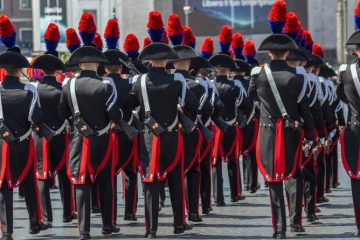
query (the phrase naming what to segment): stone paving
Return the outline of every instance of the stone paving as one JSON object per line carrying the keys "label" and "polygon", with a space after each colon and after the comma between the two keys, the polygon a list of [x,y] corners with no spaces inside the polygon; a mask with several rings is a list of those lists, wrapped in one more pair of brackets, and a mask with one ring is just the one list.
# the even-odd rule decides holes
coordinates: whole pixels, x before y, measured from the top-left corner
{"label": "stone paving", "polygon": [[[247,198],[239,203],[231,204],[230,201],[227,174],[224,172],[224,178],[225,192],[227,205],[221,208],[215,207],[213,212],[209,215],[203,217],[203,223],[196,225],[192,231],[187,232],[183,235],[175,236],[172,233],[172,218],[170,202],[167,192],[166,206],[161,212],[159,222],[158,238],[165,239],[172,239],[176,238],[187,239],[270,239],[272,235],[271,217],[269,203],[268,190],[262,187],[256,194],[250,194],[245,191]],[[329,203],[320,205],[321,211],[319,214],[320,219],[317,223],[309,224],[304,218],[304,226],[306,230],[305,234],[297,235],[288,231],[286,236],[290,239],[294,238],[301,239],[307,238],[312,239],[350,239],[355,238],[355,230],[351,194],[349,190],[349,180],[341,166],[340,168],[340,180],[341,184],[339,188],[334,189],[332,193],[327,195],[330,199]],[[28,235],[28,217],[24,201],[18,199],[17,192],[14,192],[14,209],[15,213],[14,226],[14,239],[77,239],[78,234],[76,221],[66,224],[62,224],[61,211],[62,207],[58,190],[53,190],[51,194],[53,206],[54,216],[53,228],[42,232],[37,235]],[[129,223],[122,220],[124,209],[123,199],[119,189],[118,223],[120,223],[121,232],[108,237],[101,236],[101,219],[99,214],[93,214],[91,221],[91,233],[92,239],[142,239],[144,236],[144,217],[143,198],[141,193],[139,197],[138,214],[138,223]],[[263,185],[261,177],[259,182]]]}

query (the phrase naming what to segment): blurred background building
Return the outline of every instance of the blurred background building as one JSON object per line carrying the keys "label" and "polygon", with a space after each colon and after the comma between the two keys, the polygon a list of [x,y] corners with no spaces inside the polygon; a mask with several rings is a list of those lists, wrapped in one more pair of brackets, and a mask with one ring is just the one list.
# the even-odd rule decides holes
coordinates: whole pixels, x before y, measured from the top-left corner
{"label": "blurred background building", "polygon": [[[87,10],[94,14],[98,27],[98,32],[103,33],[106,23],[109,18],[115,17],[119,19],[121,36],[120,48],[122,48],[122,41],[128,33],[135,33],[141,42],[147,35],[146,27],[148,12],[154,9],[161,10],[165,25],[169,14],[175,12],[182,18],[182,22],[191,26],[197,38],[197,49],[201,46],[204,37],[213,36],[216,41],[221,26],[225,24],[233,25],[234,32],[242,32],[245,39],[253,39],[257,47],[263,38],[270,32],[267,23],[268,11],[275,0],[0,0],[0,12],[11,17],[18,30],[18,44],[24,48],[36,52],[45,50],[42,36],[47,26],[51,22],[59,23],[62,35],[59,51],[66,51],[64,44],[64,32],[67,27],[77,27],[81,14]],[[353,13],[357,0],[286,0],[288,7],[288,11],[293,11],[297,13],[304,28],[311,31],[315,42],[321,43],[326,49],[326,60],[333,63],[337,61],[336,48],[339,41],[343,43],[354,30]],[[336,18],[340,11],[342,18],[340,26]],[[342,53],[349,55],[343,46]],[[343,5],[339,11],[339,3]]]}

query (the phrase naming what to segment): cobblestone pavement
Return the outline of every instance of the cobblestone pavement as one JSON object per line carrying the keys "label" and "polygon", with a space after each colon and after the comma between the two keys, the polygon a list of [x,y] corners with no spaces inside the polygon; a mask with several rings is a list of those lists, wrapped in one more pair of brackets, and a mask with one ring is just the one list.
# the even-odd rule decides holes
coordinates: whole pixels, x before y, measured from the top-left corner
{"label": "cobblestone pavement", "polygon": [[[159,223],[158,238],[165,239],[183,238],[184,239],[270,239],[272,235],[272,231],[268,192],[265,188],[260,189],[256,194],[250,194],[245,191],[247,198],[239,203],[231,204],[230,201],[227,174],[224,174],[224,182],[227,206],[221,208],[215,207],[213,212],[209,215],[203,217],[203,223],[196,225],[193,230],[188,232],[184,235],[176,236],[172,235],[172,218],[170,202],[167,192],[166,207],[161,211]],[[304,225],[306,232],[300,235],[296,235],[288,231],[287,236],[289,239],[296,238],[301,239],[305,238],[316,239],[348,239],[355,238],[355,230],[351,194],[349,190],[349,180],[341,166],[340,169],[340,179],[341,185],[330,194],[326,195],[330,198],[330,203],[320,205],[321,213],[319,213],[320,221],[309,225],[304,218]],[[54,216],[53,228],[42,232],[33,236],[28,234],[28,217],[24,201],[18,199],[16,191],[14,194],[14,209],[15,213],[14,226],[14,239],[77,239],[78,234],[77,227],[77,222],[62,224],[61,211],[62,207],[59,195],[58,190],[53,190],[51,194],[53,206]],[[121,228],[120,233],[107,237],[101,236],[101,219],[99,214],[92,215],[91,224],[91,235],[93,239],[140,239],[144,237],[144,217],[143,198],[140,193],[138,209],[138,223],[128,223],[123,221],[124,203],[119,189],[118,222]],[[263,186],[263,181],[261,177],[260,181]]]}

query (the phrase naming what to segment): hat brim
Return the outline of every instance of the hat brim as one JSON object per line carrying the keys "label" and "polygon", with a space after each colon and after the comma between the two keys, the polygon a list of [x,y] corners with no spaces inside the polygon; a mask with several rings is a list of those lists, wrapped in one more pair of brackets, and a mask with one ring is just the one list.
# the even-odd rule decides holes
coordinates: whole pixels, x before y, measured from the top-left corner
{"label": "hat brim", "polygon": [[150,44],[143,49],[138,57],[139,62],[140,61],[147,60],[167,60],[178,59],[178,57],[175,51],[169,46],[163,43],[157,42]]}
{"label": "hat brim", "polygon": [[103,63],[107,65],[108,61],[102,52],[96,48],[91,46],[84,46],[75,50],[72,54],[68,62],[69,65],[78,65],[82,63]]}
{"label": "hat brim", "polygon": [[238,72],[247,72],[251,70],[251,68],[250,63],[249,65],[246,61],[239,59],[235,59],[236,67],[237,68],[232,68],[231,71]]}
{"label": "hat brim", "polygon": [[7,51],[0,55],[0,67],[5,68],[26,68],[30,67],[30,64],[26,57],[19,53],[14,51]]}
{"label": "hat brim", "polygon": [[264,39],[259,48],[258,51],[262,51],[279,50],[288,51],[292,50],[296,50],[299,48],[294,40],[290,37],[284,34],[273,34]]}
{"label": "hat brim", "polygon": [[108,50],[103,53],[106,58],[108,62],[106,65],[112,66],[116,66],[125,65],[125,63],[129,61],[129,59],[126,54],[117,49],[112,49]]}
{"label": "hat brim", "polygon": [[217,54],[209,59],[210,64],[215,67],[220,67],[232,69],[236,68],[236,65],[234,60],[229,56],[225,54]]}
{"label": "hat brim", "polygon": [[33,68],[47,70],[55,71],[58,70],[64,70],[65,67],[62,61],[58,58],[52,55],[48,54],[44,54],[44,55],[37,57],[31,66]]}
{"label": "hat brim", "polygon": [[346,43],[346,45],[360,45],[360,30],[358,30],[354,32],[349,38]]}

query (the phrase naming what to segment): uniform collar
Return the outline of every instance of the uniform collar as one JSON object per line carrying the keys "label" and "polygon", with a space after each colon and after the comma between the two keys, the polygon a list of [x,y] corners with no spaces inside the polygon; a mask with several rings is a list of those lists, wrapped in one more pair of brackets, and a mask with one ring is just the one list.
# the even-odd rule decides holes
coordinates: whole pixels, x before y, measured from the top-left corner
{"label": "uniform collar", "polygon": [[151,67],[149,70],[149,72],[154,73],[166,73],[165,68],[161,67]]}
{"label": "uniform collar", "polygon": [[228,81],[228,79],[226,75],[220,75],[215,77],[217,78],[215,80],[218,82]]}
{"label": "uniform collar", "polygon": [[56,77],[54,76],[44,76],[42,80],[41,79],[41,83],[46,83],[47,84],[56,82]]}
{"label": "uniform collar", "polygon": [[5,77],[1,84],[5,87],[6,86],[12,86],[16,85],[20,83],[20,79],[19,78],[15,76],[10,76],[9,75],[5,76]]}
{"label": "uniform collar", "polygon": [[271,66],[284,67],[289,67],[289,66],[285,60],[271,60],[270,63],[270,68]]}
{"label": "uniform collar", "polygon": [[234,79],[239,80],[244,80],[244,76],[242,75],[236,75],[232,78]]}
{"label": "uniform collar", "polygon": [[97,71],[86,70],[82,70],[80,73],[79,78],[84,77],[89,77],[96,78],[98,79],[99,77],[96,72]]}
{"label": "uniform collar", "polygon": [[115,80],[122,80],[121,75],[117,73],[111,73],[106,76],[109,77]]}

